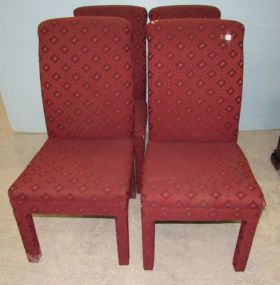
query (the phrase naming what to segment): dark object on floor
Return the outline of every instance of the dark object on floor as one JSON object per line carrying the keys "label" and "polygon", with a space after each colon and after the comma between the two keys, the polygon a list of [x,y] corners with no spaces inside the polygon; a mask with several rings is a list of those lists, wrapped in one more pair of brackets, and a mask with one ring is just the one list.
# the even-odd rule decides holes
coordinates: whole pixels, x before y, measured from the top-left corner
{"label": "dark object on floor", "polygon": [[279,139],[277,147],[271,155],[271,161],[277,171],[278,170],[280,169],[280,136]]}

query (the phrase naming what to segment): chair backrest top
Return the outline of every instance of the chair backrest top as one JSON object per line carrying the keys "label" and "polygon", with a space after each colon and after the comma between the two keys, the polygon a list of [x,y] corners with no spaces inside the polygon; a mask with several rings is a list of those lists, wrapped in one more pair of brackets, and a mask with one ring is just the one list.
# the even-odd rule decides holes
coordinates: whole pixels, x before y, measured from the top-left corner
{"label": "chair backrest top", "polygon": [[138,99],[142,99],[146,97],[146,31],[145,31],[147,20],[147,12],[144,7],[124,5],[102,5],[98,6],[86,6],[77,8],[73,11],[75,16],[111,16],[124,18],[130,21],[132,25],[132,44],[134,49],[133,54],[133,69],[134,91],[134,96]]}
{"label": "chair backrest top", "polygon": [[149,24],[147,28],[149,48],[149,111],[150,139],[156,141],[223,142],[236,141],[237,137],[241,102],[243,78],[243,48],[244,26],[239,22],[227,20],[203,19],[170,19],[154,21]]}
{"label": "chair backrest top", "polygon": [[123,138],[130,137],[133,133],[133,111],[134,105],[132,91],[131,26],[130,22],[124,19],[109,17],[72,17],[70,18],[53,19],[42,22],[38,28],[41,85],[44,109],[48,134],[51,137],[75,138],[80,139],[111,138]]}
{"label": "chair backrest top", "polygon": [[77,16],[104,16],[121,17],[131,21],[134,23],[140,22],[138,23],[146,24],[147,18],[147,12],[145,8],[144,7],[128,5],[97,5],[93,6],[83,6],[79,7],[74,10],[74,15]]}
{"label": "chair backrest top", "polygon": [[169,6],[164,6],[156,7],[150,10],[149,14],[149,18],[151,21],[153,20],[177,18],[214,18],[219,19],[221,16],[221,12],[218,8],[214,6],[204,5],[173,5]]}

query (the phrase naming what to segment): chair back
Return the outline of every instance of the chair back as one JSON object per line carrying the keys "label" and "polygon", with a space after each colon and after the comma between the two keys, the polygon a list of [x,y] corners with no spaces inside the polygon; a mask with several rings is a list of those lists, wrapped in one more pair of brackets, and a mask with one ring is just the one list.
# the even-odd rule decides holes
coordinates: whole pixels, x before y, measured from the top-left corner
{"label": "chair back", "polygon": [[173,6],[166,6],[156,7],[150,10],[149,14],[149,18],[151,21],[156,20],[164,19],[181,18],[214,18],[219,19],[221,16],[221,12],[218,8],[214,6],[200,5],[175,5]]}
{"label": "chair back", "polygon": [[87,139],[102,138],[124,138],[132,136],[133,132],[134,117],[133,113],[134,103],[132,91],[133,85],[132,75],[131,42],[131,27],[128,20],[111,17],[73,17],[48,20],[40,24],[38,29],[39,41],[40,72],[43,103],[48,134],[51,137]]}
{"label": "chair back", "polygon": [[148,65],[149,71],[149,113],[150,139],[156,141],[218,142],[228,142],[237,140],[243,81],[243,46],[244,26],[239,22],[227,20],[205,19],[167,19],[149,23],[147,30],[148,36],[149,61]]}
{"label": "chair back", "polygon": [[133,74],[134,88],[133,92],[136,99],[146,99],[146,34],[147,12],[145,8],[137,6],[115,5],[103,5],[99,6],[90,6],[80,7],[74,10],[74,16],[99,16],[120,17],[126,19],[130,21],[132,25],[132,29],[133,63]]}

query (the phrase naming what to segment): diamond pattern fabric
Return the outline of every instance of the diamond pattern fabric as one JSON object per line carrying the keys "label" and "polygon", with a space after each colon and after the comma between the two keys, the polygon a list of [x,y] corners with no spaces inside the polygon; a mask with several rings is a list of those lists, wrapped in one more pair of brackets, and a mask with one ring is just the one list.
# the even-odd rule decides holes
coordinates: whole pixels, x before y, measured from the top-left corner
{"label": "diamond pattern fabric", "polygon": [[144,164],[141,208],[142,219],[143,265],[146,270],[153,270],[154,263],[155,221],[241,221],[241,225],[233,261],[235,271],[244,271],[247,263],[255,231],[265,203],[263,195],[252,173],[245,157],[236,142],[238,133],[243,77],[243,46],[244,28],[241,23],[227,20],[182,19],[152,21],[148,26],[149,56],[149,112],[150,140],[148,144]]}
{"label": "diamond pattern fabric", "polygon": [[9,189],[9,195],[26,253],[29,261],[36,262],[40,259],[41,251],[32,216],[34,214],[88,216],[106,216],[115,218],[116,227],[119,263],[123,265],[129,263],[128,212],[128,196],[134,196],[133,153],[134,100],[133,96],[131,30],[130,23],[124,19],[104,17],[87,17],[79,18],[69,18],[49,20],[41,23],[38,30],[41,84],[46,123],[49,138],[24,171]]}
{"label": "diamond pattern fabric", "polygon": [[[40,46],[39,48],[41,84],[47,128],[49,136],[54,137],[91,139],[96,138],[124,138],[132,135],[133,123],[134,118],[132,112],[135,105],[131,96],[133,85],[132,77],[131,48],[130,42],[131,36],[131,28],[129,23],[125,20],[117,18],[111,19],[101,17],[93,18],[88,17],[84,19],[78,18],[46,21],[41,24],[38,29]],[[108,24],[113,22],[113,25]]]}
{"label": "diamond pattern fabric", "polygon": [[182,18],[214,18],[219,19],[221,15],[221,14],[220,10],[216,7],[212,6],[200,5],[175,5],[173,6],[166,6],[156,7],[150,10],[149,14],[149,18],[151,21],[163,19]]}
{"label": "diamond pattern fabric", "polygon": [[137,190],[140,191],[141,177],[143,166],[143,162],[145,147],[146,126],[147,118],[146,89],[146,31],[145,31],[147,19],[147,12],[145,8],[136,6],[116,5],[103,5],[99,6],[90,6],[80,7],[74,10],[74,16],[111,16],[123,18],[129,21],[132,26],[133,68],[133,83],[134,85],[133,90],[135,98],[135,129],[134,133],[135,141],[135,154],[136,174]]}
{"label": "diamond pattern fabric", "polygon": [[[10,197],[15,207],[23,208],[26,211],[43,213],[46,206],[50,211],[63,212],[66,207],[79,209],[79,213],[88,212],[91,207],[98,209],[102,212],[118,211],[127,209],[128,198],[127,199],[130,186],[129,181],[132,165],[131,159],[133,151],[133,145],[132,141],[128,139],[102,140],[82,140],[60,139],[55,138],[48,140],[10,189]],[[61,205],[55,209],[54,205]]]}
{"label": "diamond pattern fabric", "polygon": [[106,5],[104,6],[90,6],[80,7],[74,10],[74,16],[101,16],[118,17],[123,18],[131,22],[132,27],[133,63],[133,78],[135,87],[134,92],[135,98],[140,99],[145,99],[146,95],[146,34],[145,30],[147,19],[147,12],[144,7],[121,5]]}
{"label": "diamond pattern fabric", "polygon": [[234,143],[208,143],[164,142],[150,142],[147,151],[143,178],[142,201],[146,207],[160,207],[191,208],[218,209],[222,208],[229,209],[234,209],[238,212],[241,209],[262,209],[264,205],[263,196],[256,181],[253,176],[247,161],[244,155],[238,145]]}
{"label": "diamond pattern fabric", "polygon": [[214,20],[210,22],[204,22],[200,20],[183,20],[177,19],[175,29],[172,20],[162,20],[157,23],[151,23],[148,28],[149,52],[149,85],[150,139],[156,141],[176,141],[223,142],[236,141],[237,137],[240,112],[243,77],[243,39],[244,27],[239,22]]}

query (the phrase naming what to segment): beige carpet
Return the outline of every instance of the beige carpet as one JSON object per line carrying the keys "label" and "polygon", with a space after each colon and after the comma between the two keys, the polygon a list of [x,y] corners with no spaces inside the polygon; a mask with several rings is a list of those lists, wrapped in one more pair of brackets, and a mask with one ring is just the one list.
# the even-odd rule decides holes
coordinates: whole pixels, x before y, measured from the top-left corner
{"label": "beige carpet", "polygon": [[142,267],[140,209],[140,199],[132,200],[129,207],[130,245],[130,266],[118,266],[115,233],[115,227],[113,219],[36,217],[35,222],[43,256],[38,264],[28,263],[25,254],[18,231],[7,196],[7,188],[21,172],[46,139],[46,134],[16,134],[11,131],[0,100],[0,284],[7,285],[13,284],[28,285],[38,284],[42,285],[79,284],[119,284],[123,285],[152,284],[203,284],[207,285],[216,284],[280,284],[280,172],[276,172],[270,162],[270,154],[276,145],[280,131],[266,131],[240,132],[239,142],[247,157],[266,198],[267,205],[258,227],[246,270],[243,274],[234,272],[232,265],[232,259],[239,227],[239,223],[167,224],[156,225],[156,235],[155,266],[153,271],[145,272]]}

